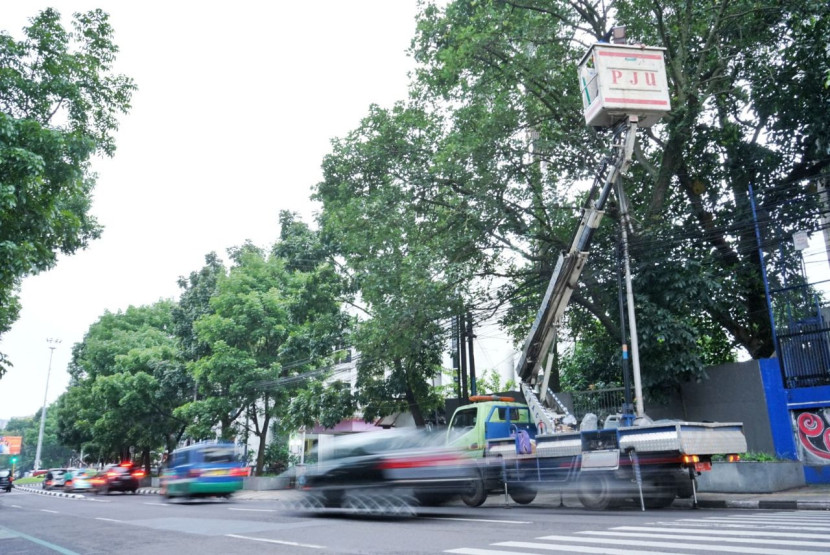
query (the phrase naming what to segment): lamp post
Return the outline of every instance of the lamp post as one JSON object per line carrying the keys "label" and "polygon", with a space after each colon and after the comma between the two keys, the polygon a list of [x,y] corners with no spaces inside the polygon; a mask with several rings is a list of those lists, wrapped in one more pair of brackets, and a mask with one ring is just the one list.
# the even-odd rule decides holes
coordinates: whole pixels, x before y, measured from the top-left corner
{"label": "lamp post", "polygon": [[39,433],[34,464],[34,470],[40,470],[42,442],[44,433],[46,412],[48,389],[49,380],[51,372],[51,366],[54,350],[61,341],[60,339],[48,338],[47,343],[49,344],[50,354],[45,391],[44,396]]}

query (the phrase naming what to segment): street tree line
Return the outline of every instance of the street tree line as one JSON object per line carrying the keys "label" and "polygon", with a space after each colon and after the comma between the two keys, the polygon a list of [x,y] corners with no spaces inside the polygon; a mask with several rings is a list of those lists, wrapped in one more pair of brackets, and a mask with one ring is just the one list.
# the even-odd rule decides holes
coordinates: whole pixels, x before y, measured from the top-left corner
{"label": "street tree line", "polygon": [[[82,342],[74,346],[69,371],[72,381],[56,404],[59,440],[77,451],[82,449],[94,459],[137,459],[147,466],[163,451],[171,451],[185,440],[220,439],[242,443],[250,436],[257,437],[259,448],[253,457],[258,475],[264,467],[269,430],[281,438],[302,425],[315,423],[321,411],[332,407],[314,406],[292,411],[291,401],[306,391],[325,392],[327,387],[340,391],[338,383],[322,386],[323,373],[308,377],[314,370],[333,364],[343,353],[338,350],[348,339],[350,317],[343,309],[344,281],[334,270],[319,245],[316,233],[288,212],[281,213],[281,238],[268,250],[247,244],[229,250],[230,265],[226,267],[214,252],[206,256],[206,266],[179,280],[182,291],[178,301],[162,300],[150,306],[131,307],[115,313],[107,312],[91,325]],[[353,410],[347,398],[340,410],[348,416]]]}

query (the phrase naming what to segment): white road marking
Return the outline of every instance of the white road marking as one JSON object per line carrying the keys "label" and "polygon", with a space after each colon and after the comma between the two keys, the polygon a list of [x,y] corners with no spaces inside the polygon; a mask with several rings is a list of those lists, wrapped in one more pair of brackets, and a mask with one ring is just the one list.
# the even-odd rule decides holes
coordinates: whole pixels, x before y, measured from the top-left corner
{"label": "white road marking", "polygon": [[276,512],[276,510],[272,509],[256,509],[234,508],[230,508],[228,510],[234,511],[238,511],[259,512]]}
{"label": "white road marking", "polygon": [[[688,550],[713,551],[721,553],[750,553],[758,555],[826,555],[826,550],[812,552],[801,550],[775,549],[769,549],[754,547],[743,547],[719,545],[711,545],[680,542],[664,542],[615,539],[610,540],[615,545],[624,546],[666,548],[677,550],[681,549]],[[608,544],[609,540],[604,538],[594,538],[554,535],[536,538],[547,541],[597,543]],[[542,544],[529,544],[525,542],[501,542],[493,545],[512,547],[528,547],[532,545],[538,549],[548,549]]]}
{"label": "white road marking", "polygon": [[492,550],[476,548],[457,548],[459,549],[446,550],[445,553],[455,553],[463,555],[527,555],[527,552],[519,552],[499,550]]}
{"label": "white road marking", "polygon": [[[826,548],[828,544],[824,541],[818,542],[799,541],[791,539],[776,539],[766,538],[762,540],[753,538],[707,537],[702,537],[698,535],[690,535],[666,533],[645,533],[602,531],[585,531],[577,533],[582,534],[595,536],[628,537],[659,539],[688,540],[698,541],[755,544],[760,542],[771,545],[778,545]],[[663,532],[672,532],[668,528]]]}
{"label": "white road marking", "polygon": [[533,522],[528,521],[503,520],[483,519],[466,518],[454,517],[426,517],[427,519],[440,520],[464,521],[471,522],[493,523],[510,524],[529,524]]}
{"label": "white road marking", "polygon": [[[504,542],[514,544],[513,547],[524,547],[534,549],[538,549],[556,551],[563,551],[569,553],[585,553],[611,555],[677,555],[677,552],[666,552],[644,551],[625,549],[616,549],[612,548],[571,545],[561,545],[543,544],[527,542]],[[465,548],[449,550],[446,553],[457,553],[467,555],[529,555],[525,552],[520,552]]]}
{"label": "white road marking", "polygon": [[94,519],[98,520],[112,522],[121,523],[122,521],[114,519],[105,518],[101,517],[97,517]]}
{"label": "white road marking", "polygon": [[315,549],[325,549],[325,546],[310,544],[306,544],[295,542],[277,540],[262,538],[251,537],[233,534],[226,534],[227,537],[230,537],[255,541],[284,545],[296,547],[303,547]]}
{"label": "white road marking", "polygon": [[[830,535],[826,534],[810,534],[800,533],[772,532],[760,530],[752,530],[750,531],[744,530],[712,529],[680,528],[671,528],[672,532],[693,534],[716,535],[739,536],[748,536],[752,537],[765,536],[805,539],[823,539],[830,540]],[[639,531],[643,532],[666,531],[666,528],[652,527],[626,526],[612,528],[612,530],[627,531]]]}
{"label": "white road marking", "polygon": [[41,509],[42,512],[52,513],[54,514],[58,514],[58,511],[45,509]]}

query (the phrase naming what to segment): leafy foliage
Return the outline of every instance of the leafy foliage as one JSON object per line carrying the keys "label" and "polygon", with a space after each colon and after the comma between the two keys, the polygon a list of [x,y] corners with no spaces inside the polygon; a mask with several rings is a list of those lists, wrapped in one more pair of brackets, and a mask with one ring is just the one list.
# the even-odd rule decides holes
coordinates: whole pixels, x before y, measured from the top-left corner
{"label": "leafy foliage", "polygon": [[[605,137],[585,126],[575,75],[576,64],[588,44],[604,38],[614,23],[627,24],[629,40],[665,47],[672,111],[661,124],[639,134],[635,165],[624,180],[634,222],[631,244],[644,382],[654,392],[701,373],[703,365],[731,361],[738,346],[757,358],[771,355],[773,348],[747,192],[752,183],[767,217],[775,216],[773,239],[780,242],[798,228],[816,229],[818,222],[815,198],[804,195],[829,164],[827,108],[830,92],[824,85],[830,54],[826,47],[830,6],[806,0],[783,4],[741,0],[714,5],[630,0],[609,4],[592,1],[455,1],[443,4],[424,2],[410,51],[418,64],[408,99],[387,110],[374,106],[354,132],[334,142],[315,196],[323,202],[322,228],[345,262],[371,318],[378,318],[377,344],[370,361],[382,368],[360,386],[372,399],[395,399],[388,387],[396,367],[396,346],[378,330],[393,333],[420,311],[419,330],[435,325],[436,333],[428,341],[440,344],[447,336],[437,323],[464,307],[480,315],[497,314],[519,342],[525,336],[550,277],[558,252],[569,247],[584,189],[605,151]],[[599,229],[567,319],[563,342],[577,345],[561,370],[575,383],[619,380],[620,325],[615,252],[617,230],[612,221]],[[773,282],[795,258],[784,247],[774,261]],[[431,365],[413,366],[417,381],[430,378]],[[612,204],[606,214],[618,221],[618,209]]]}
{"label": "leafy foliage", "polygon": [[106,313],[88,330],[83,342],[75,346],[70,367],[71,385],[59,404],[59,435],[62,441],[78,450],[84,447],[104,461],[129,458],[131,449],[148,453],[159,445],[176,446],[186,423],[174,416],[174,410],[192,394],[193,382],[185,370],[177,343],[172,333],[172,301],[159,301],[154,306],[130,307],[124,312]]}
{"label": "leafy foliage", "polygon": [[[260,474],[265,464],[266,436],[272,424],[292,421],[290,403],[292,398],[303,399],[304,381],[310,376],[325,377],[319,368],[325,368],[343,339],[348,320],[341,310],[339,300],[343,282],[327,263],[317,235],[290,213],[282,213],[282,239],[273,246],[270,254],[250,244],[231,250],[233,264],[227,273],[207,269],[197,278],[191,277],[192,286],[182,300],[202,313],[192,322],[194,345],[201,345],[199,356],[189,364],[198,388],[198,397],[177,410],[178,415],[189,422],[188,433],[195,438],[214,437],[213,427],[218,424],[223,439],[235,438],[240,432],[251,433],[260,438],[256,472]],[[346,403],[328,405],[325,410],[305,413],[294,418],[310,425],[312,416],[335,421],[354,412],[353,405]],[[206,293],[210,288],[209,308],[195,300],[198,292]],[[308,387],[312,393],[324,392],[320,383],[312,380]],[[336,388],[327,393],[336,395],[341,391]]]}
{"label": "leafy foliage", "polygon": [[[25,39],[18,40],[0,31],[0,196],[0,334],[6,332],[17,318],[20,310],[17,292],[22,278],[54,267],[57,253],[72,254],[100,236],[101,227],[90,213],[91,196],[95,181],[88,161],[95,154],[113,155],[115,148],[114,133],[119,115],[127,112],[134,85],[131,79],[111,72],[118,48],[113,41],[113,30],[104,11],[96,10],[74,16],[72,31],[63,28],[58,11],[48,9],[35,16],[24,30]],[[0,378],[10,363],[0,353]]]}

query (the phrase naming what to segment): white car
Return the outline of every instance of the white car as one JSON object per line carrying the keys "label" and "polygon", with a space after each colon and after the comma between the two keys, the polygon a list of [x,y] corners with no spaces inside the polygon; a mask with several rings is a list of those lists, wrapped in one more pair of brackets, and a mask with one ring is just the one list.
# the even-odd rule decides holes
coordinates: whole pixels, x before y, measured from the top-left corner
{"label": "white car", "polygon": [[67,472],[71,469],[61,468],[55,468],[47,471],[42,484],[43,489],[47,489],[48,490],[56,488],[62,488],[65,483]]}

